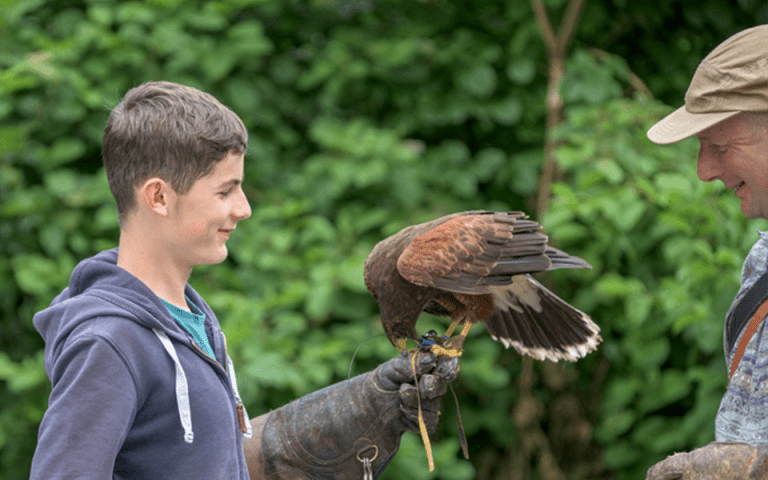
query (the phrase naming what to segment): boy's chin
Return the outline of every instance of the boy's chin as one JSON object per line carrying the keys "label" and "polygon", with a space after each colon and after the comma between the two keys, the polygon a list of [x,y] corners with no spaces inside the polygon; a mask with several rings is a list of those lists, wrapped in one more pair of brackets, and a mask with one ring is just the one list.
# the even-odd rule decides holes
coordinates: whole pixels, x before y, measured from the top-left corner
{"label": "boy's chin", "polygon": [[213,265],[222,263],[226,259],[228,255],[228,251],[225,245],[216,252],[207,252],[208,254],[199,258],[195,264],[198,265]]}

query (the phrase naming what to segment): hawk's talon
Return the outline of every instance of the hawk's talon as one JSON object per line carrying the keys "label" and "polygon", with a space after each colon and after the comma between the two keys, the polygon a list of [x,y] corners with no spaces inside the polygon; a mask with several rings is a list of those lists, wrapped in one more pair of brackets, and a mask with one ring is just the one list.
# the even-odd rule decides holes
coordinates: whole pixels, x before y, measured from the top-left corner
{"label": "hawk's talon", "polygon": [[406,343],[407,339],[406,337],[396,337],[393,342],[396,347],[401,353],[405,351],[406,351],[407,347]]}
{"label": "hawk's talon", "polygon": [[453,358],[462,356],[463,352],[463,348],[455,347],[445,346],[437,344],[433,344],[429,350],[437,356],[448,356]]}

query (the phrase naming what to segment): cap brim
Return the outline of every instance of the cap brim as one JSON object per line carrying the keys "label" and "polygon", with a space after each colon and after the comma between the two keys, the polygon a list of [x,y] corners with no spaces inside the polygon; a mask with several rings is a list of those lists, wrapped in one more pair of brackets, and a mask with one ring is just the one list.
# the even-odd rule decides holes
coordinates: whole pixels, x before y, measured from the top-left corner
{"label": "cap brim", "polygon": [[653,142],[659,144],[668,144],[677,142],[690,137],[718,123],[739,113],[739,111],[713,112],[703,113],[689,113],[684,106],[679,108],[658,122],[648,130],[647,137]]}

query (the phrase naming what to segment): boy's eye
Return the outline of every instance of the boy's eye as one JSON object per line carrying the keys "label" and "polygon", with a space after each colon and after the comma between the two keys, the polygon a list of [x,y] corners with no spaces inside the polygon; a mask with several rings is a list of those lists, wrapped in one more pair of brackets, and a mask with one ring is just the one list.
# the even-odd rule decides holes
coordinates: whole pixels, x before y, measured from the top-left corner
{"label": "boy's eye", "polygon": [[225,190],[227,191],[220,192],[220,196],[221,196],[224,198],[228,197],[232,192],[232,189],[228,189],[230,190]]}

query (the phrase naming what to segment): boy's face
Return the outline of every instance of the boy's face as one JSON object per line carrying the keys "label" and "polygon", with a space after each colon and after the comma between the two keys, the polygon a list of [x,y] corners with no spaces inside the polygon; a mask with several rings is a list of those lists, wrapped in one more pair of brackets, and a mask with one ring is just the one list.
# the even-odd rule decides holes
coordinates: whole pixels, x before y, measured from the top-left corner
{"label": "boy's face", "polygon": [[244,155],[230,152],[225,158],[217,163],[211,173],[197,180],[187,193],[175,196],[171,227],[175,240],[176,251],[172,253],[178,261],[189,266],[220,263],[227,257],[226,242],[238,222],[251,216],[251,210],[242,188],[244,176]]}

